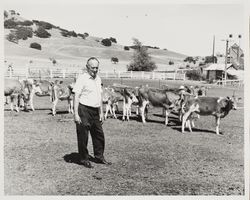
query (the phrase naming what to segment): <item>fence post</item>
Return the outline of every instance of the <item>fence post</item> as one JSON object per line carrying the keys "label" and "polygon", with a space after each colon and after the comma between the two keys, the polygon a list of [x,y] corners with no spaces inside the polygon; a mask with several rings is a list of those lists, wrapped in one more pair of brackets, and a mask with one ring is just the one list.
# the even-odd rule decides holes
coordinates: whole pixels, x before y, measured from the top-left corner
{"label": "fence post", "polygon": [[141,74],[141,78],[144,79],[144,71],[142,71]]}
{"label": "fence post", "polygon": [[66,70],[64,68],[62,71],[63,78],[67,77],[66,76]]}
{"label": "fence post", "polygon": [[26,71],[25,74],[27,80],[29,76],[29,69],[30,68],[26,67]]}
{"label": "fence post", "polygon": [[155,79],[155,74],[156,73],[152,72],[152,79]]}
{"label": "fence post", "polygon": [[12,78],[12,70],[9,70],[9,77]]}
{"label": "fence post", "polygon": [[185,82],[186,78],[186,72],[184,72],[183,75],[183,79]]}
{"label": "fence post", "polygon": [[41,70],[39,70],[39,78],[41,81]]}
{"label": "fence post", "polygon": [[174,75],[174,80],[176,80],[176,76],[177,70],[175,70]]}
{"label": "fence post", "polygon": [[53,73],[51,68],[50,70],[50,77],[52,80],[53,77]]}

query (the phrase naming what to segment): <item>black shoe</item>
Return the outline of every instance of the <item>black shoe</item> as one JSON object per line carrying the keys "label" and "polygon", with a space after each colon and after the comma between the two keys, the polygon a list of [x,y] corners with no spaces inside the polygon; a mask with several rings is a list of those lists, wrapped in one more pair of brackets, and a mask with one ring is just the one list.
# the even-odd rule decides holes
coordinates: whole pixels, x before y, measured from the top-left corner
{"label": "black shoe", "polygon": [[87,168],[93,168],[93,167],[90,162],[89,160],[80,160],[80,164],[86,167]]}
{"label": "black shoe", "polygon": [[107,161],[103,158],[104,159],[95,158],[96,163],[108,165],[111,165],[112,163]]}

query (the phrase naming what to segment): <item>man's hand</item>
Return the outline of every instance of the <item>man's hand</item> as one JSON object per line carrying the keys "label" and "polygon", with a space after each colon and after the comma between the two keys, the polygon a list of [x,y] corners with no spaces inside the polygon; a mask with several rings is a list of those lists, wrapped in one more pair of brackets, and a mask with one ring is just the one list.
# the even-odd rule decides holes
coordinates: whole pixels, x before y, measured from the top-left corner
{"label": "man's hand", "polygon": [[104,121],[104,116],[102,111],[99,116],[101,118],[99,119],[101,123],[102,125]]}
{"label": "man's hand", "polygon": [[78,124],[82,123],[81,120],[80,116],[77,114],[74,115],[74,120],[76,124]]}

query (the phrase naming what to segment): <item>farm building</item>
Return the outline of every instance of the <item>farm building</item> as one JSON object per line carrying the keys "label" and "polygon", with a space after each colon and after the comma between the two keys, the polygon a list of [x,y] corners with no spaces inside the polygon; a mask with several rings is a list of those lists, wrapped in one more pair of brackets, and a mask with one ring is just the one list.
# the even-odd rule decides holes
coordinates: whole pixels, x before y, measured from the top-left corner
{"label": "farm building", "polygon": [[[225,64],[212,64],[205,68],[204,71],[206,75],[207,80],[222,80],[224,77]],[[238,70],[236,66],[232,64],[227,64],[227,78],[230,79],[243,79],[243,70]]]}

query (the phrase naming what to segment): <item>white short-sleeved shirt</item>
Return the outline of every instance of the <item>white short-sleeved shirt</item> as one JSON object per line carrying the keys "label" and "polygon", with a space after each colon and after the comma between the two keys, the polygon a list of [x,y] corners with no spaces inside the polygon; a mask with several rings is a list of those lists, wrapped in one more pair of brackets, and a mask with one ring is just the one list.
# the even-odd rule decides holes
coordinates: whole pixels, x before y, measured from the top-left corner
{"label": "white short-sleeved shirt", "polygon": [[74,84],[73,92],[80,94],[80,96],[79,103],[80,103],[87,106],[94,107],[100,107],[101,101],[101,78],[97,75],[95,79],[88,74],[89,73],[83,73],[85,74],[80,74],[76,81],[75,86]]}

